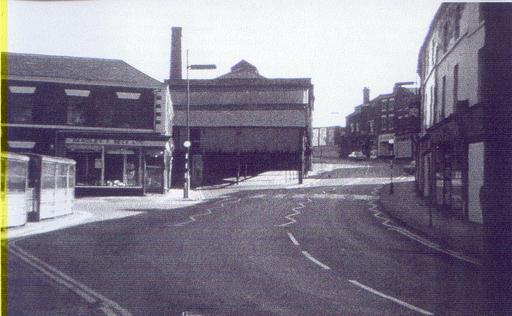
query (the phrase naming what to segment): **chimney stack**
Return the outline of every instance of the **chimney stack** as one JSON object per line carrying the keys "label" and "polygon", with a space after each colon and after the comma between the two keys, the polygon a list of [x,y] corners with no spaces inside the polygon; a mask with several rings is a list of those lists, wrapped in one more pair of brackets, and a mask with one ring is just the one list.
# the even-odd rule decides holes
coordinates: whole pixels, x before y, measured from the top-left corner
{"label": "chimney stack", "polygon": [[368,87],[364,87],[363,92],[363,104],[365,104],[365,105],[370,103],[370,89]]}
{"label": "chimney stack", "polygon": [[182,54],[181,47],[182,27],[172,27],[171,50],[170,73],[169,79],[182,79]]}

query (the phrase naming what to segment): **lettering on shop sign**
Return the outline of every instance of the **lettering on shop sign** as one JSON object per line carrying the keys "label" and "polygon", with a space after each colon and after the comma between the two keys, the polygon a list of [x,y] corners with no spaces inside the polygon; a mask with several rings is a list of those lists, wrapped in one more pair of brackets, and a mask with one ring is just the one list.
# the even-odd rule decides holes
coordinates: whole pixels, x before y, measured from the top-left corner
{"label": "lettering on shop sign", "polygon": [[76,144],[99,145],[121,145],[144,146],[161,146],[165,145],[165,142],[155,141],[131,140],[121,139],[106,139],[84,138],[66,138],[65,141],[66,144]]}
{"label": "lettering on shop sign", "polygon": [[66,138],[66,143],[71,144],[88,144],[109,145],[139,145],[139,146],[143,144],[143,141],[137,140],[114,139],[105,139],[85,138]]}

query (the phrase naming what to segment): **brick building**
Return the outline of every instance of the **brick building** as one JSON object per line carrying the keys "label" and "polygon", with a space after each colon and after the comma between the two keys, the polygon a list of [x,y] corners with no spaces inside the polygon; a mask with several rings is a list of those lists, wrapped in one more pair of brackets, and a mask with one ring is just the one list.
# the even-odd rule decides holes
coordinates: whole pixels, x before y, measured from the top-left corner
{"label": "brick building", "polygon": [[162,83],[144,74],[121,60],[10,53],[2,53],[5,67],[2,71],[2,97],[8,106],[2,109],[6,115],[2,115],[2,128],[8,132],[8,152],[33,153],[71,158],[76,161],[76,191],[77,195],[92,194],[142,194],[147,191],[164,192],[169,186],[171,155],[171,127],[172,109],[168,88]]}
{"label": "brick building", "polygon": [[[378,95],[375,99],[370,100],[368,87],[363,89],[363,103],[355,107],[354,112],[348,115],[346,119],[346,142],[352,151],[361,151],[368,157],[373,150],[380,157],[389,157],[393,155],[397,158],[413,158],[413,148],[415,145],[415,136],[419,130],[419,100],[418,89],[407,87],[411,82],[395,83],[392,93]],[[390,138],[395,141],[394,146],[389,143]]]}

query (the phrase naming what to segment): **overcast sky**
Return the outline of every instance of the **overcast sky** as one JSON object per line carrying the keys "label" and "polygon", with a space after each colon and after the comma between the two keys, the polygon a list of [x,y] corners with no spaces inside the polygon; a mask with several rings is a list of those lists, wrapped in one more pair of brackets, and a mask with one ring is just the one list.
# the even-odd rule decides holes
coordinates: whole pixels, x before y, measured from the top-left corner
{"label": "overcast sky", "polygon": [[92,0],[88,1],[9,1],[8,21],[9,51],[14,52],[122,59],[147,74],[161,81],[169,77],[171,26],[183,26],[182,48],[190,50],[191,63],[212,63],[217,65],[217,70],[195,71],[191,78],[212,78],[228,72],[231,66],[244,59],[256,66],[261,75],[271,78],[312,78],[316,97],[313,126],[345,125],[345,118],[362,100],[362,90],[365,85],[370,88],[371,98],[383,93],[391,92],[394,83],[400,81],[418,81],[416,71],[418,53],[432,18],[440,3],[434,0],[411,1],[403,0],[378,1],[314,0],[194,0],[181,1],[167,0]]}

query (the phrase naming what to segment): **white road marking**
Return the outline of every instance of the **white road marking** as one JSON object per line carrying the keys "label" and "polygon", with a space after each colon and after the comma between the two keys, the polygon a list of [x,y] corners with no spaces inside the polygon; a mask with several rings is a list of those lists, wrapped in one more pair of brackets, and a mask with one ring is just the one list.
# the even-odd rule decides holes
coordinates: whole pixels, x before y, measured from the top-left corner
{"label": "white road marking", "polygon": [[366,201],[370,200],[374,200],[378,199],[378,197],[373,195],[353,194],[340,194],[316,193],[314,194],[294,194],[288,197],[291,197],[289,198],[303,199],[307,197],[310,199],[333,199],[354,200],[362,200]]}
{"label": "white road marking", "polygon": [[[482,264],[476,259],[465,255],[459,252],[444,248],[438,244],[433,242],[418,235],[402,227],[393,224],[392,220],[385,216],[382,212],[378,210],[378,206],[376,205],[374,200],[368,202],[369,207],[370,206],[369,210],[373,212],[373,216],[381,220],[382,220],[381,224],[387,227],[388,230],[394,231],[402,235],[418,242],[427,247],[448,255],[463,261],[476,265],[482,266]],[[372,191],[373,194],[377,194],[380,188],[380,187]]]}
{"label": "white road marking", "polygon": [[292,209],[293,213],[287,215],[284,217],[290,221],[288,222],[283,224],[275,225],[278,227],[284,227],[288,226],[297,222],[293,217],[302,213],[297,209],[303,208],[304,206],[301,207],[297,207]]}
{"label": "white road marking", "polygon": [[15,241],[10,241],[8,248],[9,253],[10,253],[26,263],[33,268],[37,270],[42,274],[57,283],[62,285],[79,296],[87,302],[92,304],[95,303],[99,303],[103,306],[100,309],[107,315],[114,315],[131,316],[132,314],[113,301],[98,293],[55,268],[37,258],[15,245]]}
{"label": "white road marking", "polygon": [[206,212],[197,214],[195,214],[189,217],[189,220],[171,225],[178,227],[187,225],[196,221],[198,217],[209,215],[213,214],[211,209],[218,209],[224,207],[227,202],[240,202],[242,198],[229,198],[231,199],[227,199],[219,201],[213,204],[221,204],[220,206],[208,208]]}
{"label": "white road marking", "polygon": [[191,223],[196,221],[197,219],[197,217],[204,216],[212,214],[211,209],[207,209],[207,212],[198,214],[195,214],[189,217],[190,219],[190,220],[183,222],[179,222],[181,223],[174,224],[174,226],[183,226]]}
{"label": "white road marking", "polygon": [[392,301],[400,305],[417,312],[423,315],[434,315],[434,314],[424,309],[420,308],[408,303],[393,297],[385,294],[365,285],[358,282],[359,281],[353,280],[349,280],[349,282],[376,295]]}
{"label": "white road marking", "polygon": [[294,245],[298,246],[300,245],[299,243],[293,235],[292,233],[288,232],[287,233],[290,239]]}
{"label": "white road marking", "polygon": [[319,266],[326,270],[330,270],[330,267],[324,264],[310,255],[307,251],[302,251],[302,254],[307,258]]}

